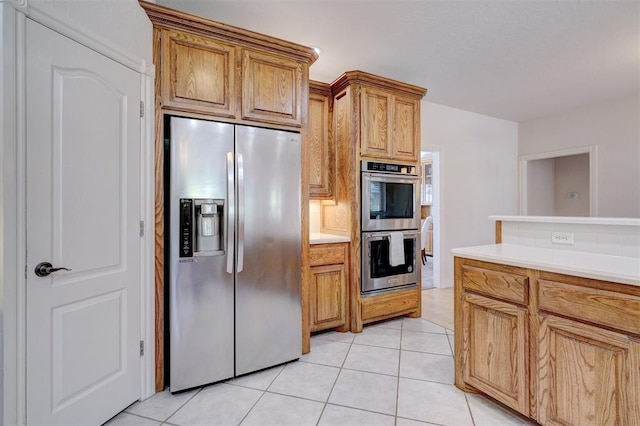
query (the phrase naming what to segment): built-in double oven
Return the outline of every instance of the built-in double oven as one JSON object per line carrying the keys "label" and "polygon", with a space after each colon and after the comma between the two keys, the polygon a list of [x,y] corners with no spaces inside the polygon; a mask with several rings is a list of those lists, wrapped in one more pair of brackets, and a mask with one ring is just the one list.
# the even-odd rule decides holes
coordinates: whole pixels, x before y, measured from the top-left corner
{"label": "built-in double oven", "polygon": [[361,225],[361,246],[362,250],[361,291],[363,295],[375,294],[410,287],[418,286],[419,272],[417,266],[418,253],[420,252],[420,230],[419,178],[415,166],[392,163],[361,161],[361,206],[362,210]]}

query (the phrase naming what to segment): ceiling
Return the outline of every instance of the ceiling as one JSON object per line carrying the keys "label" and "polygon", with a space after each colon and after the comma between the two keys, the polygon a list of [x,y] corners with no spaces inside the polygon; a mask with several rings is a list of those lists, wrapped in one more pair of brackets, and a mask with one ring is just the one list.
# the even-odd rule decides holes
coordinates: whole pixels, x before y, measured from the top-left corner
{"label": "ceiling", "polygon": [[321,49],[321,56],[310,68],[311,79],[330,83],[346,70],[361,70],[427,88],[426,101],[518,122],[538,118],[584,105],[626,95],[640,96],[640,1],[634,0],[256,0],[156,0],[160,4],[182,10],[222,22]]}

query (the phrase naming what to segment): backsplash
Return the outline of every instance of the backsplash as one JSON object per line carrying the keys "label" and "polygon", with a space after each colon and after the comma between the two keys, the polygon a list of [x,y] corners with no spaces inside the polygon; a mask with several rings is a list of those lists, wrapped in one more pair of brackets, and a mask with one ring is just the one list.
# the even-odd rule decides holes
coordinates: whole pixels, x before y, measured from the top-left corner
{"label": "backsplash", "polygon": [[320,200],[310,200],[309,205],[309,213],[310,233],[319,233],[321,228],[321,218],[320,213],[321,209]]}
{"label": "backsplash", "polygon": [[[527,246],[565,250],[640,258],[640,225],[617,225],[570,223],[534,222],[510,222],[503,219],[502,226],[502,242],[506,244],[514,244]],[[552,243],[552,232],[573,233],[573,244],[564,244]]]}

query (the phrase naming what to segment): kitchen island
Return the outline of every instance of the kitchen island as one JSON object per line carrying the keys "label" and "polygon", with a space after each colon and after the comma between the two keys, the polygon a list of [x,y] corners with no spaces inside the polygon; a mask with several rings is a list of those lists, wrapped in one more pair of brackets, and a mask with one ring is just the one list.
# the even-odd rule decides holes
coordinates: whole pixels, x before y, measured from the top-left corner
{"label": "kitchen island", "polygon": [[[542,424],[585,425],[621,424],[640,425],[640,258],[510,244],[492,244],[451,250],[455,259],[455,385],[465,391],[483,393]],[[629,229],[632,234],[638,232],[633,223]]]}

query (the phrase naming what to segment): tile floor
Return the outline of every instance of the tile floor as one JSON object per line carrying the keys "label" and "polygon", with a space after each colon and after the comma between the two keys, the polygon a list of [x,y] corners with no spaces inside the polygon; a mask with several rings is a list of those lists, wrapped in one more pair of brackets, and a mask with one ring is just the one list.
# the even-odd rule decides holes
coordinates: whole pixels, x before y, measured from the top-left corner
{"label": "tile floor", "polygon": [[361,334],[327,332],[312,336],[312,350],[299,361],[173,396],[167,391],[132,405],[109,422],[108,426],[199,425],[366,425],[415,426],[428,424],[459,426],[492,426],[533,424],[480,396],[466,394],[454,387],[453,332],[421,318],[398,318],[367,326]]}

